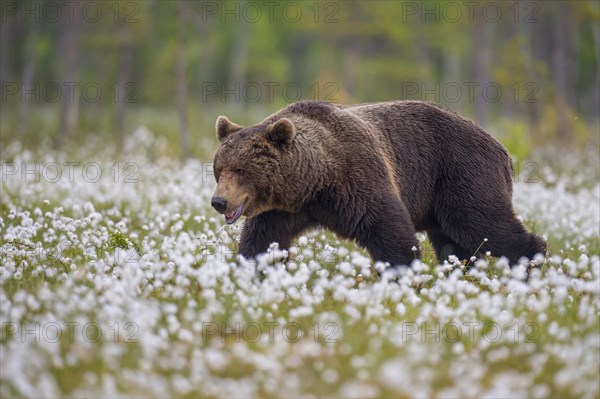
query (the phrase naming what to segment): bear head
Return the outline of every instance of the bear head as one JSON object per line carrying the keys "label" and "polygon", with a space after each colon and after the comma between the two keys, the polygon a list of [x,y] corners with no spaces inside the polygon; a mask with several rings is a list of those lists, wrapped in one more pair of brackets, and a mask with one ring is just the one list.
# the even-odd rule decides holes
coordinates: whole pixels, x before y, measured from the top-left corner
{"label": "bear head", "polygon": [[221,144],[215,155],[214,162],[214,173],[217,183],[217,187],[210,204],[219,212],[225,215],[226,222],[230,224],[235,222],[241,215],[252,217],[270,210],[276,209],[278,202],[276,196],[278,191],[285,187],[286,183],[281,166],[282,158],[293,142],[296,132],[294,124],[288,118],[283,118],[271,123],[263,123],[247,127],[243,127],[231,122],[224,116],[220,116],[216,123],[216,131],[217,137]]}

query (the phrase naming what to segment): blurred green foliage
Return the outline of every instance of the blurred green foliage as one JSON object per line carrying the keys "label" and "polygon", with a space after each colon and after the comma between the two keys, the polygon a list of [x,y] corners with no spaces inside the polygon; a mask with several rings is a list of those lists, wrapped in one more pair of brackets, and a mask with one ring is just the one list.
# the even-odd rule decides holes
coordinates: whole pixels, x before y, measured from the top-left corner
{"label": "blurred green foliage", "polygon": [[[182,156],[187,135],[193,156],[206,156],[215,144],[213,123],[219,114],[226,114],[241,124],[254,123],[288,103],[301,99],[320,99],[342,103],[407,99],[433,101],[443,104],[493,131],[517,158],[525,158],[534,146],[555,142],[561,145],[583,146],[598,142],[600,6],[597,1],[459,2],[431,1],[299,1],[295,2],[227,1],[168,1],[150,0],[71,3],[35,1],[2,1],[1,77],[2,89],[0,136],[3,146],[16,139],[31,147],[47,142],[57,146],[81,143],[93,134],[117,145],[138,126],[144,126],[168,140],[170,152]],[[65,82],[77,82],[71,101]],[[58,85],[63,91],[57,100],[52,85]]]}

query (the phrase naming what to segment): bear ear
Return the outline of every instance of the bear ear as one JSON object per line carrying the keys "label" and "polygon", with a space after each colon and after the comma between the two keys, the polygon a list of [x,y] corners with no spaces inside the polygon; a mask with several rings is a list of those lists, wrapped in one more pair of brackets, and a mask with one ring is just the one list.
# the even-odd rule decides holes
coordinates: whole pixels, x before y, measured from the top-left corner
{"label": "bear ear", "polygon": [[230,134],[242,129],[242,127],[232,122],[225,116],[218,116],[216,123],[216,132],[218,140],[222,143]]}
{"label": "bear ear", "polygon": [[283,118],[272,124],[267,127],[267,138],[271,141],[276,144],[280,144],[287,145],[291,143],[296,133],[295,125],[288,118]]}

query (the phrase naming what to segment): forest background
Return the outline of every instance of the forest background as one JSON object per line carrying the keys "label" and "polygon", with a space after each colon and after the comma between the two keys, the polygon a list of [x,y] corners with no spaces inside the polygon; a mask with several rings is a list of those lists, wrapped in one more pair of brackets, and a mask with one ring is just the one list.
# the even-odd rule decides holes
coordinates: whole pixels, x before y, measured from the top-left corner
{"label": "forest background", "polygon": [[120,147],[123,139],[141,125],[165,141],[163,151],[174,157],[209,158],[215,147],[214,122],[220,113],[241,124],[255,123],[288,103],[302,99],[321,99],[342,104],[403,99],[436,101],[476,121],[502,141],[516,158],[525,158],[540,143],[580,148],[598,145],[600,98],[599,88],[600,3],[593,1],[478,1],[474,2],[432,1],[407,2],[385,1],[247,1],[147,1],[2,1],[0,42],[1,124],[2,146],[17,142],[28,148],[47,146],[69,149],[94,139]]}

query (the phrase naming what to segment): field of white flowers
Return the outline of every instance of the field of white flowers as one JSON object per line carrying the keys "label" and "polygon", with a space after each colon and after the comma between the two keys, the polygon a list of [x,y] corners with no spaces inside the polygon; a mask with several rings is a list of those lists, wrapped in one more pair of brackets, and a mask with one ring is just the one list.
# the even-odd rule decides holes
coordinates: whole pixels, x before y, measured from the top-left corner
{"label": "field of white flowers", "polygon": [[424,258],[410,269],[377,277],[367,253],[325,231],[313,231],[297,240],[285,265],[276,246],[255,265],[236,258],[235,248],[242,222],[229,227],[209,205],[215,185],[210,164],[197,161],[179,162],[153,155],[158,142],[140,130],[123,147],[124,155],[114,160],[108,151],[82,151],[78,159],[56,152],[36,155],[14,144],[2,150],[2,194],[0,204],[0,397],[300,397],[595,397],[599,397],[600,337],[600,187],[597,166],[577,167],[577,158],[555,158],[552,164],[536,164],[534,180],[516,176],[514,205],[528,227],[548,239],[551,254],[527,277],[525,264],[510,268],[506,262],[490,258],[465,266],[452,259],[438,266],[423,235]]}

